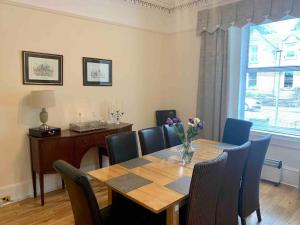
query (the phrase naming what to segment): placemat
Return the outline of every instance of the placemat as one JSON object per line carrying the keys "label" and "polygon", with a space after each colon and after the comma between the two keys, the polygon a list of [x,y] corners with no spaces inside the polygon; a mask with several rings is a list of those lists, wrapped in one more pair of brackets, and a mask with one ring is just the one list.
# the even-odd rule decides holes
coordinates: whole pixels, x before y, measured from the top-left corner
{"label": "placemat", "polygon": [[151,161],[141,158],[137,158],[124,162],[123,162],[119,164],[120,165],[128,169],[132,169],[138,167],[151,163]]}
{"label": "placemat", "polygon": [[151,156],[161,159],[165,160],[166,159],[167,159],[172,156],[177,155],[176,151],[174,150],[169,149],[165,149],[165,150],[158,151],[150,154]]}
{"label": "placemat", "polygon": [[130,192],[131,191],[148,184],[152,183],[153,182],[149,180],[137,175],[132,173],[129,173],[124,175],[108,180],[106,183],[110,185],[112,187],[124,193]]}
{"label": "placemat", "polygon": [[190,185],[191,181],[191,177],[187,176],[184,176],[164,186],[170,189],[175,191],[184,195],[187,195],[189,192]]}

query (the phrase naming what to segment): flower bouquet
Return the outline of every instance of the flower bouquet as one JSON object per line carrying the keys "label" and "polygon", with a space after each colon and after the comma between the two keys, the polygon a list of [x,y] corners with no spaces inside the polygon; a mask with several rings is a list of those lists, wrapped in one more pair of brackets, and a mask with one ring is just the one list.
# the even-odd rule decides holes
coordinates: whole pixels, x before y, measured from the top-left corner
{"label": "flower bouquet", "polygon": [[189,118],[188,123],[188,127],[186,131],[185,130],[183,125],[180,119],[178,118],[168,118],[166,122],[168,125],[174,127],[175,132],[178,137],[182,143],[182,146],[179,151],[181,160],[183,164],[187,164],[190,163],[194,154],[194,150],[191,144],[192,140],[200,133],[200,131],[204,129],[204,122],[198,118]]}

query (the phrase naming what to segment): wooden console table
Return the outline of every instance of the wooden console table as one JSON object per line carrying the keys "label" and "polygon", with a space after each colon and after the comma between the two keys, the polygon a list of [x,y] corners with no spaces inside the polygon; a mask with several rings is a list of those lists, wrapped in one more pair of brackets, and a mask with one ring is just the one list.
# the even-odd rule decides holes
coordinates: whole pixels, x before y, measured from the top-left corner
{"label": "wooden console table", "polygon": [[41,205],[44,205],[44,174],[56,173],[52,166],[53,162],[60,159],[64,160],[79,169],[81,161],[86,152],[93,147],[98,147],[99,151],[99,164],[102,168],[102,158],[103,154],[106,154],[106,146],[105,137],[111,134],[132,130],[132,124],[124,123],[118,124],[120,125],[111,124],[105,129],[81,133],[73,132],[68,130],[62,131],[61,135],[50,137],[40,138],[29,135],[30,145],[32,178],[34,197],[37,197],[36,188],[36,173],[39,173],[40,194],[41,198]]}

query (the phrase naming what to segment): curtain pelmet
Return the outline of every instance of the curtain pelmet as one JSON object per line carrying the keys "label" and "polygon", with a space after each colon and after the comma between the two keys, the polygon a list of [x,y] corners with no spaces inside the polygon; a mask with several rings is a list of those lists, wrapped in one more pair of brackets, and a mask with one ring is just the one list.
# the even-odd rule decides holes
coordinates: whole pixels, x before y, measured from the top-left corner
{"label": "curtain pelmet", "polygon": [[300,0],[244,0],[222,6],[204,10],[198,13],[198,34],[205,32],[213,33],[220,28],[226,30],[231,26],[236,26],[241,27],[249,23],[259,24],[260,23],[267,19],[277,21],[284,17],[288,15],[295,17],[300,17]]}

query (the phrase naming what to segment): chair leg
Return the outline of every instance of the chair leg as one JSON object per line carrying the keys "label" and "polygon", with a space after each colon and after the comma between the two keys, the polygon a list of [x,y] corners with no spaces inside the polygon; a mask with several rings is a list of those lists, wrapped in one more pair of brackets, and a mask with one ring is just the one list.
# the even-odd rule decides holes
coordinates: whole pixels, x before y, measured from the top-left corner
{"label": "chair leg", "polygon": [[259,207],[256,211],[257,217],[259,222],[261,222],[262,221],[260,209]]}
{"label": "chair leg", "polygon": [[241,218],[241,221],[242,225],[246,225],[246,219],[245,218]]}

